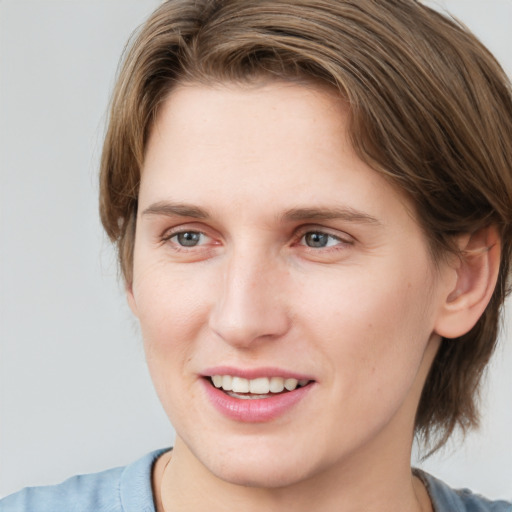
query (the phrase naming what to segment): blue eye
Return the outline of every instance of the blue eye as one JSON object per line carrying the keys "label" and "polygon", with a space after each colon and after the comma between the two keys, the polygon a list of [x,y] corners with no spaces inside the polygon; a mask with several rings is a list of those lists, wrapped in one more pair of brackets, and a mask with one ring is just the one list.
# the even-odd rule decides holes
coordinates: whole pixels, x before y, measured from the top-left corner
{"label": "blue eye", "polygon": [[176,234],[171,237],[170,236],[170,240],[175,240],[180,246],[187,247],[194,247],[198,245],[202,242],[205,235],[202,233],[194,231],[187,231],[181,232]]}
{"label": "blue eye", "polygon": [[305,233],[300,241],[307,246],[313,248],[324,248],[334,246],[340,243],[340,239],[334,236],[327,233],[316,231]]}

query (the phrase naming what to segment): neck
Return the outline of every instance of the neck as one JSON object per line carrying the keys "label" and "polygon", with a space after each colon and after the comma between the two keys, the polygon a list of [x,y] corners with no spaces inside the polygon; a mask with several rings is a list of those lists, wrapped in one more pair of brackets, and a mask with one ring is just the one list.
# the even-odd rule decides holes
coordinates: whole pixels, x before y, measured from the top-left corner
{"label": "neck", "polygon": [[408,457],[393,448],[390,453],[372,454],[370,460],[362,454],[356,454],[345,464],[313,475],[309,478],[285,487],[269,488],[248,487],[224,481],[212,474],[188,449],[182,440],[178,438],[173,452],[165,455],[158,461],[154,471],[154,482],[157,512],[176,512],[182,510],[201,512],[207,509],[213,512],[225,512],[238,508],[248,512],[293,510],[297,512],[304,512],[314,510],[319,512],[337,510],[347,512],[407,510],[411,512],[428,512],[432,510],[428,495],[422,483],[412,476]]}

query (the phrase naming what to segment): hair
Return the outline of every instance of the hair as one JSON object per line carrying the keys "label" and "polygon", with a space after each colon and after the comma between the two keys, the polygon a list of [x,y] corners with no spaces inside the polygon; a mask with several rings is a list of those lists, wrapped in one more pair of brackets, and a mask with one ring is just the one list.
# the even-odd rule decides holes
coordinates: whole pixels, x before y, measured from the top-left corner
{"label": "hair", "polygon": [[486,310],[471,331],[457,339],[443,339],[423,389],[415,421],[416,434],[436,449],[443,445],[458,426],[464,431],[478,425],[478,390],[484,370],[494,350],[500,325],[500,312],[509,287],[509,269],[512,245],[512,90],[507,77],[493,56],[464,25],[413,0],[170,0],[162,4],[143,25],[126,52],[112,99],[109,124],[102,154],[100,181],[100,215],[109,238],[117,245],[121,270],[127,285],[131,284],[139,183],[146,144],[160,106],[177,83],[249,83],[262,79],[312,82],[330,87],[348,103],[350,113],[349,134],[358,156],[410,198],[435,260],[455,251],[454,236],[495,225],[501,239],[501,260],[497,285]]}

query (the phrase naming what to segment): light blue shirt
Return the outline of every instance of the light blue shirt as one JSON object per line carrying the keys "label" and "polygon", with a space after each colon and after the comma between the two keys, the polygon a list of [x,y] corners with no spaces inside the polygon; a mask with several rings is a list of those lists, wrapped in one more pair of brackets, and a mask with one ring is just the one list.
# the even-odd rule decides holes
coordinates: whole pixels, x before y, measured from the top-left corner
{"label": "light blue shirt", "polygon": [[75,476],[58,485],[26,488],[19,492],[0,500],[0,512],[155,512],[151,482],[151,474],[154,461],[166,450],[161,450],[150,454],[125,467],[120,467],[98,473]]}
{"label": "light blue shirt", "polygon": [[[28,488],[0,500],[0,512],[155,512],[151,482],[151,474],[154,461],[166,450],[161,450],[149,454],[126,467],[116,468],[98,473],[73,477],[58,485]],[[421,471],[415,469],[415,474],[422,479],[430,495],[435,512],[512,512],[512,504],[504,501],[490,501],[467,490],[453,490],[444,483]]]}

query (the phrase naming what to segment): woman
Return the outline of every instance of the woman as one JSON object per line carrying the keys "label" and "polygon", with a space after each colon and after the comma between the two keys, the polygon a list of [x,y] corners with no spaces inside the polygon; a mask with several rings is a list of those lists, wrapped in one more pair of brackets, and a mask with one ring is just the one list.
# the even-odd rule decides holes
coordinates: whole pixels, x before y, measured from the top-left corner
{"label": "woman", "polygon": [[117,246],[130,306],[141,325],[149,368],[160,400],[178,435],[173,450],[153,454],[125,468],[73,479],[57,487],[28,490],[0,502],[4,510],[230,510],[235,507],[245,510],[512,510],[505,501],[491,503],[468,492],[457,493],[425,473],[409,468],[413,435],[421,436],[430,450],[442,446],[457,426],[467,430],[478,422],[475,399],[480,377],[495,346],[500,310],[507,290],[511,245],[512,191],[512,104],[509,84],[498,64],[470,33],[415,1],[169,1],[164,3],[146,23],[126,57],[115,91],[101,169],[101,216],[106,231]]}

